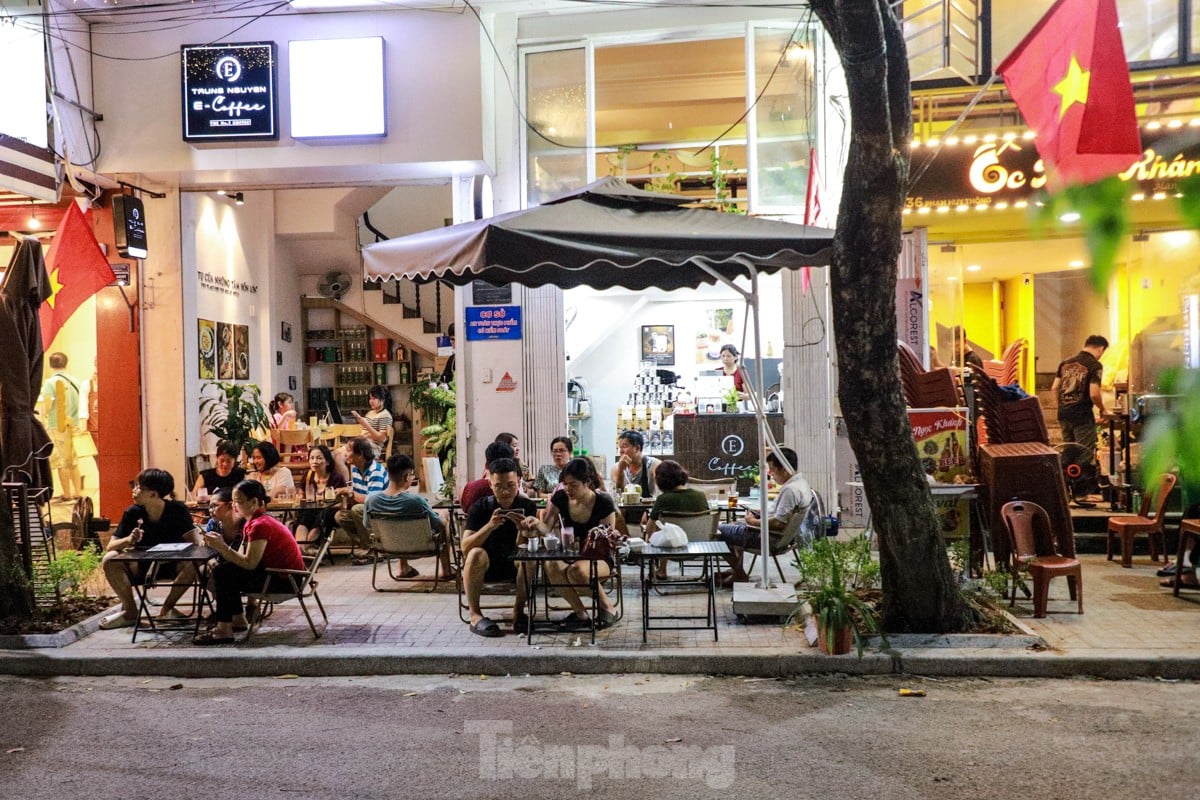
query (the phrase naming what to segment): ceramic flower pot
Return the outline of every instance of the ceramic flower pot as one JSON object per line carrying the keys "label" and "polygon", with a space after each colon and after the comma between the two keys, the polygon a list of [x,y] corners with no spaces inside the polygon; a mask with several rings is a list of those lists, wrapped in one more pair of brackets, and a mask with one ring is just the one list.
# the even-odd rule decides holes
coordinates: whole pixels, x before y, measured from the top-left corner
{"label": "ceramic flower pot", "polygon": [[818,624],[818,647],[824,652],[831,655],[840,655],[849,653],[853,646],[853,631],[850,627],[834,630],[828,629],[822,625]]}

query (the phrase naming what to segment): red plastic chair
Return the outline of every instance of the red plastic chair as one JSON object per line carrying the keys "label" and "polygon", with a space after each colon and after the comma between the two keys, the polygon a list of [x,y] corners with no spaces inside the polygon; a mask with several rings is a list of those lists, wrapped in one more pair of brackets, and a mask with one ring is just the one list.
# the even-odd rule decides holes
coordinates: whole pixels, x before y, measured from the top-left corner
{"label": "red plastic chair", "polygon": [[[1034,618],[1045,618],[1047,611],[1049,582],[1053,577],[1067,577],[1070,597],[1078,602],[1078,613],[1083,614],[1082,564],[1076,559],[1059,555],[1055,549],[1049,516],[1040,505],[1027,501],[1012,501],[1002,506],[1001,515],[1010,540],[1012,583],[1010,606],[1015,605],[1016,593],[1021,571],[1027,569],[1033,582]],[[1037,535],[1040,526],[1042,536]]]}
{"label": "red plastic chair", "polygon": [[1164,526],[1163,528],[1167,500],[1177,481],[1177,476],[1167,472],[1161,477],[1158,491],[1153,498],[1156,508],[1154,517],[1149,516],[1152,497],[1149,493],[1144,496],[1137,516],[1118,516],[1109,518],[1107,528],[1107,557],[1110,562],[1113,558],[1113,544],[1116,537],[1120,538],[1123,568],[1131,568],[1133,540],[1136,535],[1143,533],[1148,535],[1152,562],[1157,562],[1159,558],[1158,542],[1162,542],[1163,560],[1166,561]]}

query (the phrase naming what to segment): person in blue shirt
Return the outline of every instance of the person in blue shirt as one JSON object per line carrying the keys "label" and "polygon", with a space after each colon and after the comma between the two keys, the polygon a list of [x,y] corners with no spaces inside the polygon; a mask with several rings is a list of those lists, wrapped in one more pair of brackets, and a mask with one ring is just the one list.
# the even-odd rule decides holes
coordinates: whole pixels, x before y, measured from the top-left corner
{"label": "person in blue shirt", "polygon": [[[370,533],[364,522],[366,500],[371,493],[384,491],[388,484],[388,474],[386,468],[375,459],[370,441],[364,437],[357,437],[346,443],[345,456],[351,472],[351,485],[337,489],[335,494],[351,497],[351,507],[337,512],[334,519],[339,528],[334,533],[334,543],[339,545],[338,539],[348,540],[353,548],[370,549]],[[366,556],[355,559],[355,564],[372,563],[372,559]]]}
{"label": "person in blue shirt", "polygon": [[[386,467],[390,484],[382,491],[368,494],[365,503],[363,522],[368,531],[374,518],[413,519],[428,516],[433,532],[443,534],[446,527],[441,517],[433,510],[425,499],[408,491],[411,486],[415,467],[411,458],[403,453],[389,457]],[[415,567],[411,567],[405,559],[399,559],[399,572],[405,578],[417,577],[420,573]],[[451,575],[448,544],[446,541],[441,554],[443,575]]]}

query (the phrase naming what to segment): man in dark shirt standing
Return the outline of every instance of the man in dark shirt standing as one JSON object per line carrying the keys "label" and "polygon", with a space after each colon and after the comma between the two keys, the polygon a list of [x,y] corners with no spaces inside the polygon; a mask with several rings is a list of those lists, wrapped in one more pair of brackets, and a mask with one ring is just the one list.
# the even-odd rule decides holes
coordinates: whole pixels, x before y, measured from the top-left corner
{"label": "man in dark shirt standing", "polygon": [[1099,359],[1110,345],[1104,336],[1093,335],[1088,337],[1082,350],[1073,357],[1062,362],[1058,367],[1052,389],[1058,404],[1058,419],[1061,426],[1063,442],[1076,442],[1088,451],[1090,459],[1094,461],[1097,442],[1096,421],[1092,409],[1093,403],[1098,409],[1102,418],[1106,415],[1101,390],[1102,366]]}

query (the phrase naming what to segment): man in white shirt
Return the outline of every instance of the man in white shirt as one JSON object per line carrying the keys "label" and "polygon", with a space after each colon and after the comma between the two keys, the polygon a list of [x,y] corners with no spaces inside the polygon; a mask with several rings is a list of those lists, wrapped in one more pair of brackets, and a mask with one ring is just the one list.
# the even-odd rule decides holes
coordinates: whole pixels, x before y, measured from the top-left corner
{"label": "man in white shirt", "polygon": [[[799,472],[793,472],[781,462],[778,455],[771,450],[766,457],[769,476],[781,487],[776,499],[768,505],[768,528],[773,545],[777,541],[794,513],[804,513],[813,500],[813,492],[807,479]],[[750,579],[743,567],[743,551],[746,546],[757,547],[761,536],[761,520],[757,513],[748,508],[744,523],[722,524],[719,528],[718,538],[728,544],[731,552],[724,557],[733,569],[717,575],[719,583],[728,586],[735,582],[745,582]],[[780,447],[779,452],[790,465],[797,465],[797,454],[791,448]]]}

